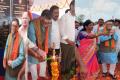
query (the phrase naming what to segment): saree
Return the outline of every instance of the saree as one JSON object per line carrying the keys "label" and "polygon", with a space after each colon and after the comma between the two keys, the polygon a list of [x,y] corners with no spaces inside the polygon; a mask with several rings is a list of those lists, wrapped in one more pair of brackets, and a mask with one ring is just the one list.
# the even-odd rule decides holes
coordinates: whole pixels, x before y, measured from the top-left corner
{"label": "saree", "polygon": [[78,35],[79,39],[80,45],[78,48],[79,54],[80,59],[79,57],[80,70],[80,74],[81,78],[85,79],[86,80],[91,78],[92,77],[97,77],[97,75],[99,72],[99,66],[96,55],[96,39],[94,38],[95,39],[91,39],[87,38],[87,33],[83,32],[82,32]]}

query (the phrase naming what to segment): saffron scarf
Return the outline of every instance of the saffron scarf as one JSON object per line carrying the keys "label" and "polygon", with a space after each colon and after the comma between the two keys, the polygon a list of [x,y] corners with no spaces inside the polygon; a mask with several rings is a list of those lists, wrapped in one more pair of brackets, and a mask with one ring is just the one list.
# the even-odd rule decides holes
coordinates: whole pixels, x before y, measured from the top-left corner
{"label": "saffron scarf", "polygon": [[48,40],[49,30],[47,26],[45,29],[45,52],[48,53]]}
{"label": "saffron scarf", "polygon": [[41,30],[40,26],[41,27],[39,18],[38,20],[34,20],[34,22],[33,22],[35,26],[36,39],[36,43],[38,47],[38,48],[43,49],[42,44],[41,34]]}
{"label": "saffron scarf", "polygon": [[32,19],[32,14],[29,10],[28,13],[28,15],[30,19],[31,21]]}
{"label": "saffron scarf", "polygon": [[[112,37],[112,39],[110,39],[104,42],[104,45],[107,47],[109,47],[113,49],[114,47],[115,49],[115,41]],[[106,24],[104,27],[104,32],[107,33],[108,33],[107,29],[106,28]]]}
{"label": "saffron scarf", "polygon": [[49,27],[45,28],[45,42],[43,47],[42,44],[42,39],[41,35],[42,37],[41,29],[40,20],[39,19],[35,19],[37,20],[33,20],[35,21],[33,22],[35,26],[35,30],[36,34],[37,44],[38,48],[43,49],[44,49],[47,54],[48,52],[48,40],[49,32],[49,28],[47,28]]}
{"label": "saffron scarf", "polygon": [[18,50],[19,52],[19,46],[20,38],[18,32],[15,34],[15,38],[13,43],[13,40],[12,33],[10,33],[8,43],[7,55],[7,59],[10,60],[14,60],[18,57],[19,53]]}

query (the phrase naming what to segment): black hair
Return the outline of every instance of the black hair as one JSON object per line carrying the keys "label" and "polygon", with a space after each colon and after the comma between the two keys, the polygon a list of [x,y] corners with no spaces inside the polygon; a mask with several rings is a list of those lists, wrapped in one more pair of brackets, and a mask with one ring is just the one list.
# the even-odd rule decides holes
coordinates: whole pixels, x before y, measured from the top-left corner
{"label": "black hair", "polygon": [[55,5],[53,5],[50,9],[50,14],[52,14],[55,9],[59,9],[59,7]]}
{"label": "black hair", "polygon": [[72,0],[70,4],[70,9],[72,4],[74,7],[75,4],[75,0]]}
{"label": "black hair", "polygon": [[115,19],[114,22],[119,22],[120,20],[119,19]]}
{"label": "black hair", "polygon": [[115,20],[113,19],[109,19],[111,20],[107,20],[106,22],[115,22]]}
{"label": "black hair", "polygon": [[12,21],[12,22],[15,21],[16,21],[18,26],[19,26],[19,20],[16,18],[15,17]]}
{"label": "black hair", "polygon": [[83,23],[83,27],[82,31],[86,31],[86,28],[85,27],[94,22],[90,21],[92,20],[87,20]]}
{"label": "black hair", "polygon": [[41,16],[42,17],[46,18],[50,20],[51,19],[50,10],[48,9],[46,9],[42,11]]}
{"label": "black hair", "polygon": [[98,18],[98,22],[100,20],[104,21],[105,20],[101,18],[99,20]]}
{"label": "black hair", "polygon": [[66,13],[71,10],[69,9],[68,9],[64,12]]}
{"label": "black hair", "polygon": [[104,23],[110,22],[114,23],[114,20],[112,19],[110,20],[108,20]]}

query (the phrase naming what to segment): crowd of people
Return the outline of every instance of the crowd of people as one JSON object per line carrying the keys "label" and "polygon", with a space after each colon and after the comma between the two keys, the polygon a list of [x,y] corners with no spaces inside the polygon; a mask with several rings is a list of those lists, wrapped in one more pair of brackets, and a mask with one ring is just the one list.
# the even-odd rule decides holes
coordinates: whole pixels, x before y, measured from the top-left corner
{"label": "crowd of people", "polygon": [[[50,9],[46,9],[42,11],[41,16],[38,18],[33,19],[32,17],[32,13],[30,11],[26,12],[23,13],[22,18],[22,23],[20,27],[18,19],[13,19],[13,21],[11,23],[11,30],[8,36],[4,53],[3,66],[4,67],[6,71],[5,76],[5,80],[19,80],[24,79],[22,80],[27,80],[28,76],[28,72],[30,72],[32,77],[32,80],[37,80],[39,75],[41,77],[44,79],[48,79],[49,75],[51,77],[53,74],[51,70],[51,63],[53,58],[52,58],[49,60],[47,60],[48,58],[53,56],[53,51],[54,49],[56,53],[55,56],[60,58],[56,61],[59,63],[59,67],[61,78],[63,80],[68,80],[73,77],[73,76],[75,73],[75,22],[74,24],[75,18],[75,11],[74,2],[73,0],[70,4],[70,8],[59,20],[59,7],[55,5],[53,5]],[[40,71],[38,71],[37,66],[38,64],[40,67]]]}
{"label": "crowd of people", "polygon": [[[80,70],[81,75],[80,78],[87,80],[91,77],[93,77],[97,78],[100,71],[101,70],[102,72],[102,76],[105,77],[109,76],[113,79],[116,80],[117,78],[115,74],[116,65],[118,62],[120,49],[119,44],[120,46],[120,20],[118,19],[112,20],[108,20],[104,22],[104,18],[103,20],[102,18],[97,21],[97,24],[96,24],[90,20],[86,20],[82,25],[76,18],[75,24],[76,32],[76,46],[78,47],[77,50],[78,50],[76,54],[77,54],[77,62],[79,63],[81,72]],[[102,65],[102,70],[100,67],[99,63],[100,64]],[[110,65],[109,69],[109,71],[107,65],[109,64]]]}
{"label": "crowd of people", "polygon": [[[117,78],[115,74],[116,64],[118,63],[120,49],[119,44],[120,46],[120,21],[119,19],[111,20],[104,21],[104,19],[99,19],[96,24],[90,20],[86,20],[84,23],[80,23],[79,20],[75,19],[75,1],[73,0],[70,4],[70,9],[67,9],[62,17],[59,17],[59,10],[60,8],[56,5],[51,6],[51,7],[52,8],[43,10],[41,14],[42,15],[37,18],[33,19],[32,17],[32,13],[29,11],[23,13],[22,16],[22,22],[21,27],[17,18],[13,19],[11,23],[10,32],[7,39],[4,53],[3,66],[6,70],[5,75],[5,80],[28,80],[29,72],[31,73],[32,80],[37,80],[40,76],[43,80],[46,79],[46,80],[53,76],[54,73],[52,71],[51,63],[53,60],[55,56],[59,65],[58,66],[59,73],[62,80],[69,80],[76,75],[76,68],[80,66],[80,70],[79,79],[82,80],[90,80],[91,77],[97,78],[100,72],[100,70],[102,70],[102,76],[105,77],[110,76],[111,78],[116,80]],[[109,71],[107,65],[109,64],[110,66]],[[54,50],[56,54],[53,57],[53,55]],[[102,67],[101,69],[99,63],[100,65],[101,63]],[[58,78],[54,80],[61,80]],[[38,65],[40,66],[39,68],[38,70]]]}

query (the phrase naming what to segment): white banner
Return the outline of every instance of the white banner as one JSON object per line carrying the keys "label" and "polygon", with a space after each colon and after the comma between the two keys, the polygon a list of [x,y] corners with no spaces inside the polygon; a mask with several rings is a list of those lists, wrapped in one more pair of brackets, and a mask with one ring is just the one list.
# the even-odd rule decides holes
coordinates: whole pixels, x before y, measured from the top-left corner
{"label": "white banner", "polygon": [[72,0],[30,0],[30,4],[32,5],[30,9],[32,10],[30,11],[34,11],[37,12],[35,11],[39,12],[40,10],[40,12],[45,9],[49,9],[52,5],[56,5],[59,6],[60,9],[67,8],[69,8],[69,5]]}

